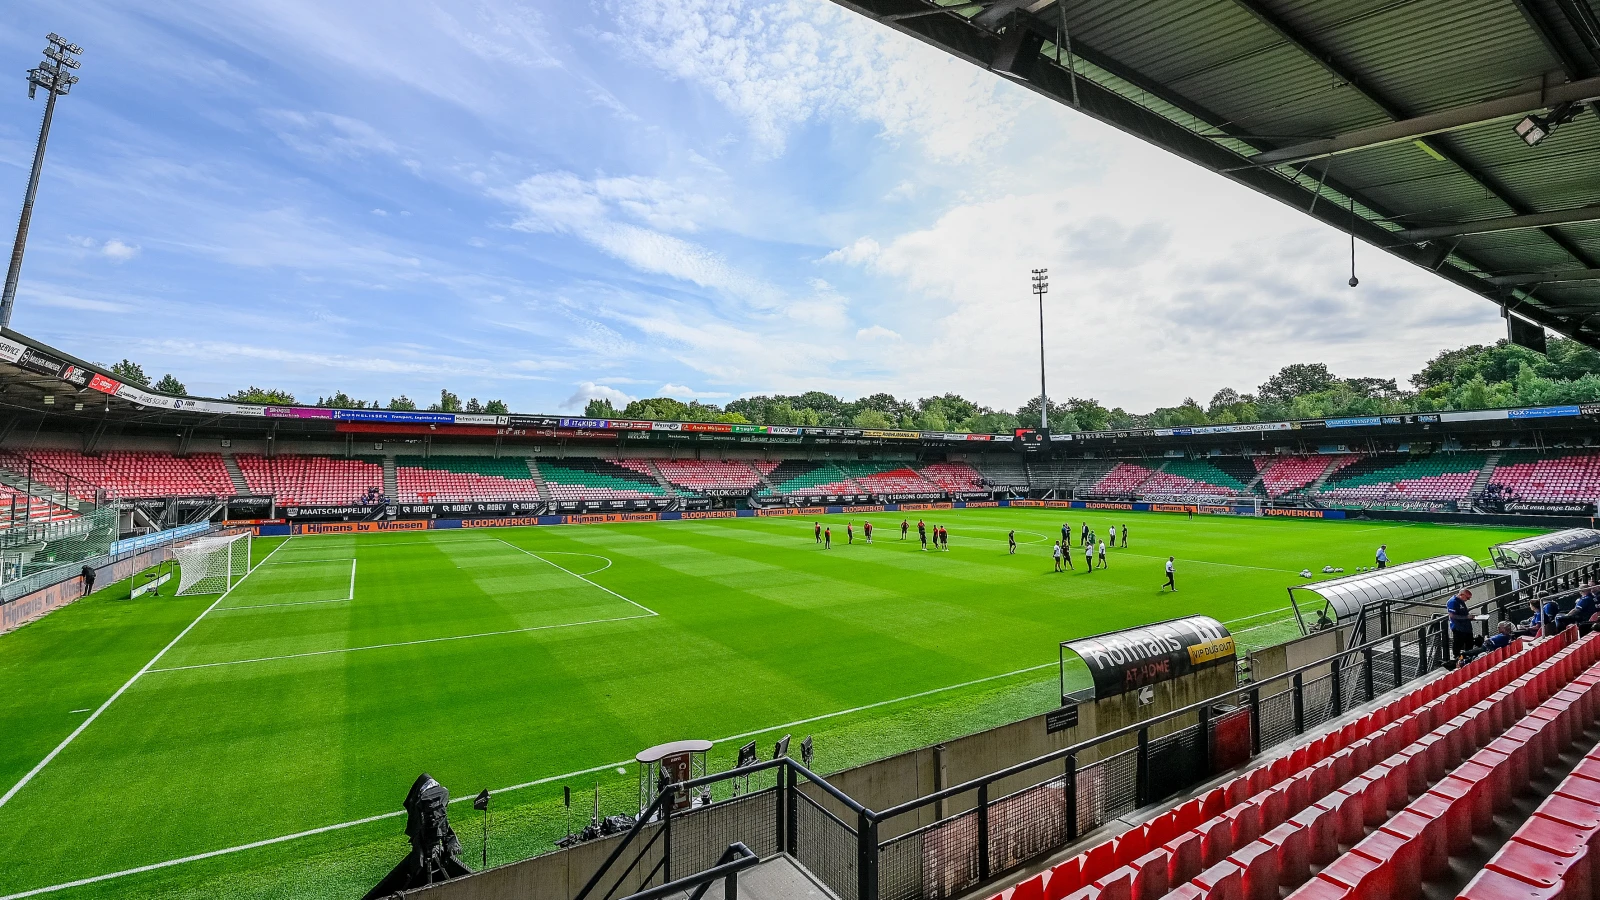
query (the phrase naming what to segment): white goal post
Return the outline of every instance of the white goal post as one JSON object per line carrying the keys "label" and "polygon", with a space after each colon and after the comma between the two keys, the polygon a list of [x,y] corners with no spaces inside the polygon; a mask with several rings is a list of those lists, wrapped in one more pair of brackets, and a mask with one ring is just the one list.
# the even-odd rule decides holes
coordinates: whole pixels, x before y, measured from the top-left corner
{"label": "white goal post", "polygon": [[245,531],[240,533],[208,535],[177,545],[172,551],[179,568],[179,584],[176,595],[207,594],[220,594],[232,589],[251,569],[251,532]]}

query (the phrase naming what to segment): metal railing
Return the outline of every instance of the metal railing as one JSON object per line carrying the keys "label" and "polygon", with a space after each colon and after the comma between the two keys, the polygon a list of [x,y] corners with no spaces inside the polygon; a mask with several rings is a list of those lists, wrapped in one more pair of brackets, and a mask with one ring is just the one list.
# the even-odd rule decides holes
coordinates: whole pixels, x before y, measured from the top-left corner
{"label": "metal railing", "polygon": [[[782,758],[666,786],[574,900],[610,900],[633,872],[642,871],[640,887],[671,879],[673,868],[694,864],[689,844],[698,841],[701,853],[739,839],[760,854],[787,852],[844,900],[943,900],[964,895],[994,878],[1066,846],[1106,823],[1189,789],[1271,747],[1286,743],[1449,662],[1446,617],[1440,616],[1218,696],[1188,705],[880,811],[870,810],[793,760]],[[1540,592],[1569,589],[1600,575],[1600,562],[1472,604],[1474,611],[1489,613],[1489,624],[1511,619],[1519,601]],[[768,785],[718,802],[706,786],[733,784],[772,771],[778,776]],[[649,830],[632,861],[603,893],[598,888],[612,867]],[[900,827],[930,807],[941,810],[935,822]],[[695,797],[698,790],[704,804],[677,811],[679,792]]]}
{"label": "metal railing", "polygon": [[[117,512],[114,507],[104,506],[74,520],[49,526],[28,526],[30,543],[18,547],[38,549],[14,549],[6,544],[6,537],[20,528],[0,532],[0,570],[8,578],[0,586],[0,604],[9,603],[42,589],[79,576],[84,565],[99,568],[155,548],[172,546],[179,541],[210,532],[215,527],[208,523],[199,523],[118,541],[114,540]],[[53,559],[37,562],[41,554],[53,550]],[[27,552],[27,562],[22,562],[21,552]]]}

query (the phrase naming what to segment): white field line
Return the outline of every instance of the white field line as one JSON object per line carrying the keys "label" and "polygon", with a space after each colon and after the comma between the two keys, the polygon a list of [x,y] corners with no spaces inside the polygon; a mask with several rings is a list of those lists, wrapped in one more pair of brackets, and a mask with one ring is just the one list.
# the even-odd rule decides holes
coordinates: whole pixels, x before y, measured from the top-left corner
{"label": "white field line", "polygon": [[532,552],[498,538],[493,539],[520,552],[539,560],[582,581],[640,609],[652,616],[657,616],[657,612],[610,589],[596,583],[583,576],[562,567]]}
{"label": "white field line", "polygon": [[[1216,566],[1293,574],[1297,574],[1296,570],[1289,570],[1240,564],[1235,564],[1194,559],[1183,559],[1178,562],[1197,565]],[[1116,554],[1108,554],[1108,559],[1114,558],[1119,555],[1150,559],[1164,559],[1163,557],[1129,552],[1125,550],[1118,550]]]}
{"label": "white field line", "polygon": [[[304,564],[327,563],[339,563],[353,561],[353,558],[329,558],[323,559],[285,560],[272,563],[273,566],[299,565]],[[266,564],[264,560],[261,565]]]}
{"label": "white field line", "polygon": [[[404,809],[390,812],[171,860],[3,896],[0,900],[19,900],[29,897],[258,848],[401,816],[405,814]],[[1036,671],[1058,665],[1052,661],[999,674],[864,705],[728,736],[714,740],[714,744],[746,739],[767,733],[822,721]],[[632,760],[622,760],[562,774],[545,777],[497,789],[494,794],[527,788],[627,765]],[[473,794],[464,793],[449,802],[457,803],[472,799]]]}
{"label": "white field line", "polygon": [[[235,853],[335,831],[405,815],[404,809],[385,813],[184,857],[1,896],[0,900],[16,900]],[[825,720],[1023,674],[1058,665],[1053,661],[974,680],[776,725],[714,740],[714,744],[735,741],[770,732]],[[497,794],[542,785],[557,781],[625,766],[633,762],[629,759],[537,779],[497,789],[491,792]],[[451,799],[451,804],[472,800],[474,795],[463,792],[462,796]]]}
{"label": "white field line", "polygon": [[[104,702],[61,742],[4,794],[0,796],[0,807],[4,807],[10,800],[79,736],[91,724],[140,678],[152,669],[157,662],[235,589],[246,581],[256,568],[251,568],[240,580],[222,594]],[[281,548],[290,542],[286,539],[262,560],[262,564]]]}
{"label": "white field line", "polygon": [[285,660],[408,646],[464,640],[607,623],[655,617],[658,613],[651,612],[645,614],[536,626],[514,629],[395,642],[264,657],[222,661],[151,669],[152,674]]}
{"label": "white field line", "polygon": [[[353,597],[356,567],[356,559],[349,559],[351,566],[349,590],[347,598],[334,598],[319,600],[298,601],[221,607],[217,612],[227,612],[233,610],[243,610],[334,603],[348,602],[353,601]],[[326,561],[333,562],[343,562],[347,560],[343,559]],[[294,563],[274,563],[274,565],[282,565]],[[259,565],[266,565],[265,561]]]}

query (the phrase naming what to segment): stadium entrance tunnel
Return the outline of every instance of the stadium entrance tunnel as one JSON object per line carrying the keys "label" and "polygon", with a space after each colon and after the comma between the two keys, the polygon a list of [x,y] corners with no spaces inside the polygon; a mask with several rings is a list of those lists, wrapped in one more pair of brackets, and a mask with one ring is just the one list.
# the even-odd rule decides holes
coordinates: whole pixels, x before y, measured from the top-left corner
{"label": "stadium entrance tunnel", "polygon": [[[1350,641],[1359,642],[1358,633],[1390,634],[1407,629],[1411,620],[1426,621],[1440,613],[1445,598],[1465,587],[1470,588],[1490,581],[1490,575],[1475,561],[1465,555],[1452,555],[1409,562],[1374,571],[1288,588],[1292,607],[1303,634],[1348,627],[1353,629]],[[1379,618],[1377,629],[1370,628],[1367,618]]]}

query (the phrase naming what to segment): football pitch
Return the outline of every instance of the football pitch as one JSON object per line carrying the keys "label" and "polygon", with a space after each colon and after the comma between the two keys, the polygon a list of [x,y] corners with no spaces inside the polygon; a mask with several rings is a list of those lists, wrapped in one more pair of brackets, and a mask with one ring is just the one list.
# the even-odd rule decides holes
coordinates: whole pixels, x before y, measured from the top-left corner
{"label": "football pitch", "polygon": [[[1455,552],[1485,560],[1487,545],[1537,531],[1374,522],[1235,518],[1055,509],[972,509],[912,513],[910,539],[900,540],[898,513],[268,538],[254,541],[252,571],[226,595],[130,598],[124,581],[0,639],[0,897],[359,897],[405,853],[400,802],[417,774],[426,770],[464,800],[486,787],[495,793],[489,855],[491,865],[546,851],[565,830],[562,787],[574,790],[573,828],[582,826],[597,782],[604,813],[633,812],[636,751],[683,737],[716,740],[711,769],[730,767],[737,745],[756,738],[765,758],[777,737],[815,735],[817,771],[827,772],[1047,710],[1056,704],[1058,641],[1198,612],[1226,621],[1246,648],[1291,637],[1285,590],[1305,568],[1366,566],[1381,542],[1396,562]],[[1053,574],[1049,550],[1063,522],[1100,532],[1127,523],[1130,546],[1109,551],[1108,568],[1087,573],[1078,547],[1074,572]],[[479,823],[468,802],[452,805],[452,818],[477,868]],[[950,529],[950,552],[919,549],[917,516]],[[1178,594],[1161,591],[1166,556],[1176,556]],[[833,527],[833,549],[812,542],[813,521]],[[877,525],[874,544],[863,541],[861,523]],[[1006,552],[1009,529],[1020,541],[1016,556]]]}

